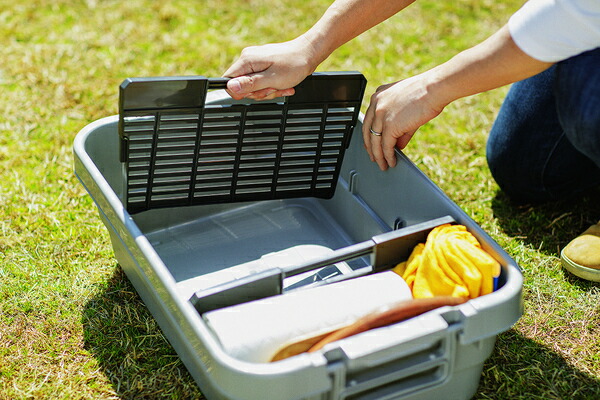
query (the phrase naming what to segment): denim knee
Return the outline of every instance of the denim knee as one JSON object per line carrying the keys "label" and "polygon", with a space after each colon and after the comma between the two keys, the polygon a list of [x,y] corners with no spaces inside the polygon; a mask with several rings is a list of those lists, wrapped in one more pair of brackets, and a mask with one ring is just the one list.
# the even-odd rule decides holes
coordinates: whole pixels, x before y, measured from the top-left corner
{"label": "denim knee", "polygon": [[[528,79],[515,83],[508,93],[490,133],[487,145],[487,159],[492,175],[502,190],[515,200],[521,202],[535,203],[566,199],[600,184],[600,63],[596,69],[589,67],[590,57],[584,58],[585,64],[571,59]],[[560,68],[561,80],[557,77]],[[600,48],[597,54],[600,59]]]}
{"label": "denim knee", "polygon": [[567,137],[573,146],[600,167],[600,47],[559,63],[556,70],[555,90],[557,111],[560,122]]}
{"label": "denim knee", "polygon": [[486,152],[487,162],[493,177],[503,191],[513,199],[520,202],[541,202],[553,200],[545,185],[544,172],[548,157],[553,153],[563,135],[556,113],[547,112],[554,109],[555,100],[552,88],[554,79],[554,67],[529,79],[515,83],[509,90],[490,132]]}

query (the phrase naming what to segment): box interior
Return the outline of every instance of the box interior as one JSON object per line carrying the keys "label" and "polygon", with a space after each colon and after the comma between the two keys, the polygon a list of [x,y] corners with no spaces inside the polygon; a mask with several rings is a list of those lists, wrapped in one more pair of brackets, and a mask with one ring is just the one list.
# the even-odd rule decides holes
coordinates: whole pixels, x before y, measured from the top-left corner
{"label": "box interior", "polygon": [[[351,145],[347,151],[335,195],[331,199],[299,198],[155,209],[134,214],[132,218],[151,244],[181,289],[178,294],[188,300],[193,286],[198,290],[210,285],[217,285],[231,279],[231,274],[218,274],[222,270],[236,268],[254,272],[267,267],[258,265],[261,258],[300,246],[318,246],[324,249],[336,250],[362,241],[405,225],[413,225],[449,215],[457,219],[457,207],[438,193],[436,188],[405,158],[399,158],[399,164],[407,164],[381,174],[369,160],[361,146]],[[120,165],[117,151],[106,151],[107,147],[117,149],[119,139],[114,125],[108,124],[91,133],[85,143],[86,150],[121,201],[125,190],[123,168],[115,167]],[[348,264],[353,271],[369,264],[368,257],[362,257]],[[296,262],[292,255],[283,262],[288,265]]]}

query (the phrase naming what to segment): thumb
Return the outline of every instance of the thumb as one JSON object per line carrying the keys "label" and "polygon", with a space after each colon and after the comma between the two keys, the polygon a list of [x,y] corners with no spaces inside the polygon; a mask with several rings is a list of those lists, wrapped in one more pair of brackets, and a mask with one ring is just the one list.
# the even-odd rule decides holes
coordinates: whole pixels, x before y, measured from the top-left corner
{"label": "thumb", "polygon": [[263,74],[259,73],[252,73],[248,74],[235,77],[229,80],[227,84],[227,89],[232,92],[238,94],[246,94],[258,91],[258,90],[265,89],[270,87],[269,80]]}
{"label": "thumb", "polygon": [[406,133],[399,137],[396,142],[396,146],[401,150],[403,150],[407,145],[412,138],[417,129],[414,130]]}
{"label": "thumb", "polygon": [[270,63],[257,61],[253,62],[247,62],[242,57],[232,64],[222,76],[232,78],[227,85],[227,89],[232,93],[247,94],[270,86],[267,84],[261,84],[261,80],[264,80],[264,71],[268,69],[271,65]]}

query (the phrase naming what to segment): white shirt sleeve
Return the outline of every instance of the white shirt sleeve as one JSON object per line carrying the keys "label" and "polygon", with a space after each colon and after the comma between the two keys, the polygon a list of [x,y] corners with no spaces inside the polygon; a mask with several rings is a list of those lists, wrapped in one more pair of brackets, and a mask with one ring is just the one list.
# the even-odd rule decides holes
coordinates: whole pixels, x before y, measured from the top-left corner
{"label": "white shirt sleeve", "polygon": [[530,56],[541,61],[550,62],[557,62],[600,46],[600,0],[530,0],[511,17],[508,24],[512,38],[520,49]]}

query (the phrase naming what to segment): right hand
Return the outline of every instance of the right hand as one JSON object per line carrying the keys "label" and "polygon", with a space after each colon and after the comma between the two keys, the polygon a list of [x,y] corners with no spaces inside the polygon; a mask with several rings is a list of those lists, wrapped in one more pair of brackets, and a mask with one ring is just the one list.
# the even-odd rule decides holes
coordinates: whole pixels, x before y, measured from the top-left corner
{"label": "right hand", "polygon": [[[381,170],[396,166],[395,146],[401,150],[407,145],[418,128],[440,114],[447,104],[446,100],[429,88],[432,71],[428,72],[397,82],[380,86],[372,96],[363,121],[363,138],[365,147],[371,160],[377,163]],[[372,134],[371,130],[379,133],[379,135]]]}
{"label": "right hand", "polygon": [[302,81],[316,69],[316,65],[311,61],[314,57],[314,50],[309,41],[301,36],[293,40],[287,42],[248,47],[243,50],[239,58],[228,69],[223,76],[232,78],[227,85],[227,92],[236,100],[247,98],[258,100],[265,100],[283,96],[289,96],[295,93],[293,88]]}

